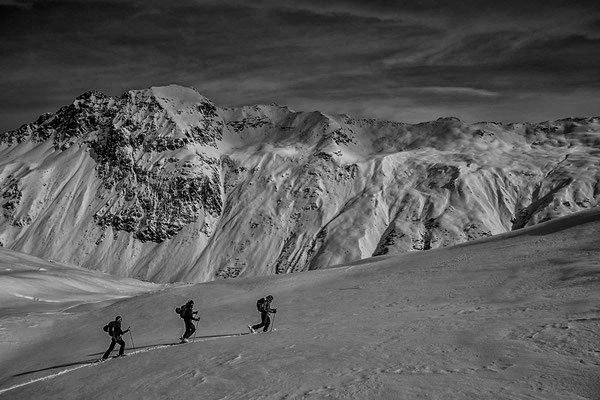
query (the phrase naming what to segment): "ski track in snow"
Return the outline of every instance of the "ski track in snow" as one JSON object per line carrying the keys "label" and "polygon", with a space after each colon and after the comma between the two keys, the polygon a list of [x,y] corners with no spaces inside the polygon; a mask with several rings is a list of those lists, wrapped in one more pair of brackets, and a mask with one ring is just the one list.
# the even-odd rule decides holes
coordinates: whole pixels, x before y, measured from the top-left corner
{"label": "ski track in snow", "polygon": [[[0,389],[0,395],[13,390],[35,383],[49,380],[57,377],[83,368],[101,364],[105,361],[100,360],[94,360],[78,366],[65,369],[61,371],[25,382],[14,385],[4,389]],[[127,357],[160,349],[179,345],[181,343],[174,343],[170,344],[166,344],[153,346],[139,350],[135,350],[126,354]],[[193,344],[212,340],[223,339],[248,335],[250,333],[240,333],[238,334],[226,335],[196,339],[192,342],[186,344]],[[110,361],[111,358],[118,358],[116,357],[112,357],[106,360],[106,361]]]}

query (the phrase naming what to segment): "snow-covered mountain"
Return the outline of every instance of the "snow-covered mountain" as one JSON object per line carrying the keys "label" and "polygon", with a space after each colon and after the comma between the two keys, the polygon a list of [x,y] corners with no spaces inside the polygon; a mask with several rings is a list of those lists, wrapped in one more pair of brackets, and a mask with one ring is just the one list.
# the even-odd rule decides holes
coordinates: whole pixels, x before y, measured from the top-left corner
{"label": "snow-covered mountain", "polygon": [[600,118],[577,118],[534,124],[464,123],[452,117],[414,125],[311,112],[297,112],[274,104],[222,109],[191,88],[172,85],[128,92],[117,99],[90,91],[53,114],[44,114],[36,121],[0,135],[0,244],[4,247],[105,272],[159,282],[178,281],[200,282],[229,277],[276,274],[321,268],[366,257],[443,247],[524,227],[598,205],[600,198]]}

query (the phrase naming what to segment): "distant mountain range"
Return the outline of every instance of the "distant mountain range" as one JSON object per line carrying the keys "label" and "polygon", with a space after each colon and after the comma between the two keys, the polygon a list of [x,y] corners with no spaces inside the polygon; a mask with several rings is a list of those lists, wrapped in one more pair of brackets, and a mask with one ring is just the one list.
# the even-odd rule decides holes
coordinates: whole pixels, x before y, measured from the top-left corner
{"label": "distant mountain range", "polygon": [[175,85],[130,91],[117,98],[89,91],[55,113],[48,113],[14,131],[0,134],[0,246],[117,275],[159,282],[181,281],[200,282],[223,278],[287,273],[325,267],[371,256],[425,250],[460,243],[524,227],[598,205],[600,198],[600,118],[571,118],[551,122],[507,124],[484,122],[469,125],[451,117],[414,125],[314,112],[297,112],[278,105],[260,105],[223,109],[191,88]]}

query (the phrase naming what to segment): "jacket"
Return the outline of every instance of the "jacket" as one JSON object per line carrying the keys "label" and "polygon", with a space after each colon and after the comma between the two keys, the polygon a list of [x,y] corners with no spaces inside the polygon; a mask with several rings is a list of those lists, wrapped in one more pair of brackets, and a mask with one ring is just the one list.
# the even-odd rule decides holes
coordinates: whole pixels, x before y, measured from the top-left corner
{"label": "jacket", "polygon": [[193,311],[193,306],[187,305],[186,305],[182,314],[182,318],[185,320],[199,320],[196,318],[194,318],[194,314],[196,314],[199,312],[197,311]]}
{"label": "jacket", "polygon": [[115,338],[117,340],[121,340],[123,334],[129,331],[129,329],[123,331],[121,327],[121,321],[115,321],[113,329],[113,338]]}

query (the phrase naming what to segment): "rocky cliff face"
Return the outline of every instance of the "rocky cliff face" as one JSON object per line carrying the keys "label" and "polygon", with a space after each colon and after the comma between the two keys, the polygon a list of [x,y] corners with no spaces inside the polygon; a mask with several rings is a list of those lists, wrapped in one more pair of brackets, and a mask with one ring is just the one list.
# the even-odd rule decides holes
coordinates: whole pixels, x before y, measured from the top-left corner
{"label": "rocky cliff face", "polygon": [[600,118],[569,119],[538,124],[466,123],[450,118],[415,125],[302,112],[274,105],[221,109],[191,88],[169,86],[129,92],[116,99],[90,91],[53,114],[44,114],[36,121],[0,135],[0,245],[110,273],[156,281],[203,281],[241,276],[286,273],[318,268],[366,257],[447,246],[515,229],[598,205],[600,194]]}

